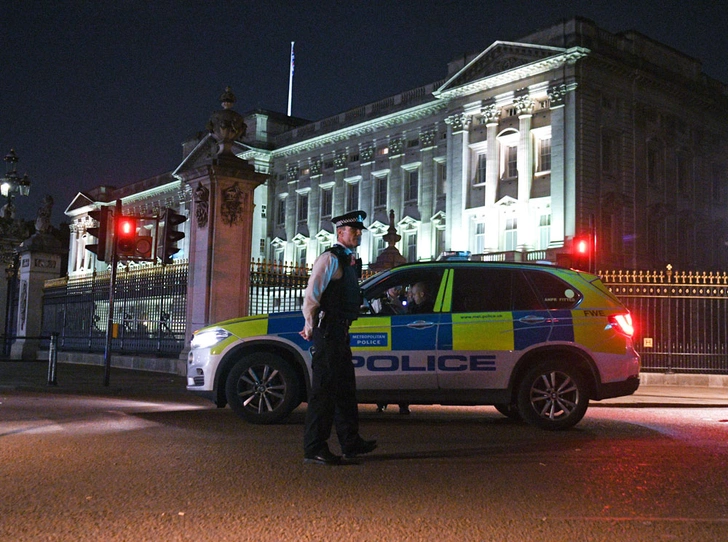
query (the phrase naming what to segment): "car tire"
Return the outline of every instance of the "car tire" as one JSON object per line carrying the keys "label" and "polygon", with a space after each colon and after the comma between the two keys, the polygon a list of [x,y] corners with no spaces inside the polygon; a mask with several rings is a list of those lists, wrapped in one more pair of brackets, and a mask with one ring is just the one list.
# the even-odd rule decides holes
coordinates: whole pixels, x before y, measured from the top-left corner
{"label": "car tire", "polygon": [[516,403],[498,403],[493,405],[498,412],[512,420],[517,421],[524,421],[519,411]]}
{"label": "car tire", "polygon": [[561,430],[570,428],[577,424],[585,415],[589,401],[589,394],[586,380],[576,367],[569,363],[555,360],[549,360],[540,363],[529,370],[519,384],[517,401],[520,414],[526,422],[540,428],[548,430]]}
{"label": "car tire", "polygon": [[293,368],[278,355],[266,353],[254,353],[243,358],[234,365],[228,376],[225,389],[227,401],[233,411],[246,421],[256,424],[270,424],[278,422],[287,417],[299,403],[299,380]]}

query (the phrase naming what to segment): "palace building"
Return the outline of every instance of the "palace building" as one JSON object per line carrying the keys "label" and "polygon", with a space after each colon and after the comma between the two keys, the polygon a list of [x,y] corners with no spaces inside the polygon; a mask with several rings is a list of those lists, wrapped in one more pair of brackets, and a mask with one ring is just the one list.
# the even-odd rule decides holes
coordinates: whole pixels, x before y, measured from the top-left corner
{"label": "palace building", "polygon": [[[260,109],[243,115],[248,131],[234,143],[233,151],[268,179],[255,190],[252,257],[307,265],[335,239],[330,217],[355,209],[367,211],[370,234],[364,236],[360,252],[365,264],[374,262],[386,245],[390,209],[394,211],[400,252],[409,261],[434,259],[445,250],[465,250],[482,259],[568,261],[576,238],[596,237],[596,269],[657,269],[669,264],[684,269],[725,269],[728,265],[728,86],[703,74],[700,62],[634,31],[612,34],[586,19],[574,18],[512,41],[495,41],[480,51],[443,65],[444,78],[324,119],[308,121]],[[125,213],[146,215],[169,205],[193,217],[200,202],[183,173],[209,154],[215,143],[208,134],[186,143],[184,161],[172,172],[119,189],[103,188],[79,195],[66,212],[73,222],[68,275],[82,274],[98,267],[84,245],[90,243],[88,211],[104,201],[122,200]],[[194,219],[186,223],[188,238]],[[176,257],[187,258],[184,248]]]}

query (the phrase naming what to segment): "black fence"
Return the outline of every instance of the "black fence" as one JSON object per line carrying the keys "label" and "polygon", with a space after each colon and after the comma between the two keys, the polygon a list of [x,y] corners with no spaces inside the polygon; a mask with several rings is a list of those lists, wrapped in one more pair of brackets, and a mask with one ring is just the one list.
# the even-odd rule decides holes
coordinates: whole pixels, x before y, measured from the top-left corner
{"label": "black fence", "polygon": [[[599,273],[605,284],[632,312],[636,326],[635,347],[641,355],[643,371],[718,374],[728,374],[728,273],[704,273],[674,272],[669,268],[664,271],[605,271]],[[112,348],[112,352],[177,357],[184,347],[188,266],[186,261],[166,266],[148,266],[119,270],[116,284]],[[59,279],[46,283],[41,348],[46,349],[52,332],[59,332],[58,347],[60,351],[104,352],[107,322],[110,272],[73,279]],[[249,315],[300,310],[310,270],[306,266],[285,265],[258,260],[251,263]]]}
{"label": "black fence", "polygon": [[252,262],[251,268],[249,306],[249,314],[253,315],[280,312],[285,312],[301,310],[304,292],[310,272],[310,267],[257,260]]}
{"label": "black fence", "polygon": [[[114,312],[112,322],[112,352],[125,354],[149,354],[174,357],[178,356],[184,346],[185,337],[188,266],[187,261],[168,265],[128,267],[118,270],[114,297]],[[47,282],[44,292],[44,305],[42,335],[46,337],[40,348],[47,349],[51,333],[58,332],[58,349],[64,351],[103,352],[105,348],[109,309],[109,290],[111,273],[107,271],[79,278],[65,278]]]}
{"label": "black fence", "polygon": [[636,329],[635,347],[641,355],[643,371],[715,374],[728,374],[728,273],[708,273],[674,272],[669,267],[663,272],[630,271],[600,272],[604,283],[631,310]]}

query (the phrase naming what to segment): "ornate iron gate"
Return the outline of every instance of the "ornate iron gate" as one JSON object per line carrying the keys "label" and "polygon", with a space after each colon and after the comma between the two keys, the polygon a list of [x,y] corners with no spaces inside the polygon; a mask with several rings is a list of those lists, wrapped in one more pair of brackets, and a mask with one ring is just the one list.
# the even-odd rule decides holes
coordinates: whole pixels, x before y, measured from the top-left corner
{"label": "ornate iron gate", "polygon": [[637,271],[600,272],[603,282],[631,310],[636,325],[635,346],[642,358],[642,370],[649,371],[718,374],[728,374],[728,273],[708,273],[674,272],[669,265],[666,270],[653,272]]}
{"label": "ornate iron gate", "polygon": [[[185,337],[188,266],[187,261],[164,266],[143,266],[119,270],[117,276],[112,333],[112,351],[120,353],[151,354],[176,357],[184,346]],[[59,350],[70,351],[103,352],[108,318],[110,271],[75,279],[65,278],[47,282],[44,292],[43,337],[49,337],[53,331],[59,333]]]}

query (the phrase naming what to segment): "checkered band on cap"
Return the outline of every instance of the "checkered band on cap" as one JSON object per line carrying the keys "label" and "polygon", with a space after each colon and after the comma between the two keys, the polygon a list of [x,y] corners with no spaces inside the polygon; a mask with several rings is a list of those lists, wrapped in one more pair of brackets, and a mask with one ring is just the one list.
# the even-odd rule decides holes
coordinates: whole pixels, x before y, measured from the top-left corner
{"label": "checkered band on cap", "polygon": [[344,226],[349,226],[356,227],[362,229],[366,229],[362,222],[366,219],[366,213],[362,211],[354,211],[338,217],[333,218],[332,221],[336,228]]}

